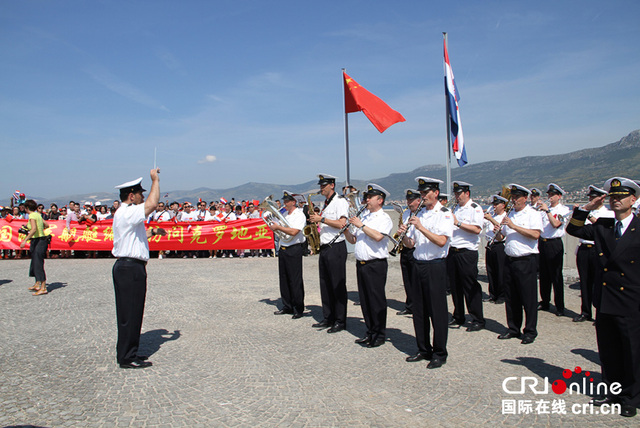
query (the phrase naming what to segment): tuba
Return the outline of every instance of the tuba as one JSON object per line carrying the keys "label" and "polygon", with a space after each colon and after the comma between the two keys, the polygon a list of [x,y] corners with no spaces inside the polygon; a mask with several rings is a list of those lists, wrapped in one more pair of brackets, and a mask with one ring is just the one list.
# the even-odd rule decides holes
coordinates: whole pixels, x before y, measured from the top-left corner
{"label": "tuba", "polygon": [[[312,254],[319,254],[320,248],[320,238],[317,223],[310,223],[304,227],[303,232],[310,246]],[[314,206],[311,200],[311,196],[320,194],[320,192],[316,192],[308,194],[308,206],[309,214],[313,214]]]}
{"label": "tuba", "polygon": [[[265,222],[270,225],[277,223],[285,227],[292,227],[280,212],[278,208],[275,204],[272,199],[274,195],[270,195],[264,199],[264,200],[259,206],[263,211],[262,217]],[[279,230],[274,232],[283,240],[289,240],[293,237]]]}

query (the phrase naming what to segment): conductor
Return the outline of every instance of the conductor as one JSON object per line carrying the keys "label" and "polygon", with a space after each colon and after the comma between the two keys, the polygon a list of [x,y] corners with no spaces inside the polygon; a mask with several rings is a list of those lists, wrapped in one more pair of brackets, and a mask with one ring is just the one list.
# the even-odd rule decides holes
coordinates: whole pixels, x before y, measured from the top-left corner
{"label": "conductor", "polygon": [[151,169],[150,174],[152,183],[148,198],[145,202],[143,194],[146,190],[141,187],[142,177],[115,187],[120,193],[121,207],[116,211],[113,221],[113,248],[112,253],[117,259],[112,270],[115,294],[116,312],[118,328],[117,359],[120,368],[130,369],[145,368],[152,365],[144,355],[138,355],[138,350],[145,302],[147,283],[146,265],[149,258],[148,238],[157,235],[166,236],[166,231],[161,228],[145,229],[145,220],[155,209],[159,200],[159,169]]}

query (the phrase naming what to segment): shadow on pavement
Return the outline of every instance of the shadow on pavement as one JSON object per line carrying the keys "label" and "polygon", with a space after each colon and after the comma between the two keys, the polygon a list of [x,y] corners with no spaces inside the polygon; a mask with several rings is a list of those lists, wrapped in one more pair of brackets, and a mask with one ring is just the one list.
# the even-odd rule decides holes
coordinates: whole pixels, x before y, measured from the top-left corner
{"label": "shadow on pavement", "polygon": [[180,330],[176,330],[171,333],[165,329],[158,329],[145,332],[141,335],[140,342],[143,345],[140,347],[145,349],[140,351],[140,354],[145,354],[150,356],[157,352],[164,342],[176,340],[181,336]]}
{"label": "shadow on pavement", "polygon": [[577,348],[579,349],[574,349],[570,351],[573,353],[579,355],[595,364],[600,365],[601,363],[600,361],[598,352],[589,349]]}
{"label": "shadow on pavement", "polygon": [[54,283],[50,283],[47,285],[47,289],[49,292],[62,288],[66,287],[68,285],[67,283],[55,282]]}
{"label": "shadow on pavement", "polygon": [[1,280],[0,281],[0,285],[2,285],[13,282],[13,280],[7,279],[3,279]]}

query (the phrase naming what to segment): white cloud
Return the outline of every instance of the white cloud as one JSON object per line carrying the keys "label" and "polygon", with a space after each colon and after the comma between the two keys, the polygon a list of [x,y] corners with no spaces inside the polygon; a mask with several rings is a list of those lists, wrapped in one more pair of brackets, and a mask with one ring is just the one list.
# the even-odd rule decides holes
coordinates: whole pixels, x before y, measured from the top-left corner
{"label": "white cloud", "polygon": [[207,163],[211,163],[216,161],[217,160],[216,156],[212,155],[206,155],[204,158],[198,161],[199,164]]}

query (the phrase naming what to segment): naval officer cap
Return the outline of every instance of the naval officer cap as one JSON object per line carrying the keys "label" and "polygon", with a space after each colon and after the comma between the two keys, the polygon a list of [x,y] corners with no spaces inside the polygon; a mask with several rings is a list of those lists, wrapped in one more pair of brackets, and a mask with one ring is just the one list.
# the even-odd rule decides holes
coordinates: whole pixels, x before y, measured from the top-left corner
{"label": "naval officer cap", "polygon": [[501,203],[507,204],[508,202],[508,200],[500,195],[495,194],[491,196],[492,200],[491,204],[492,203],[494,205]]}
{"label": "naval officer cap", "polygon": [[147,190],[142,188],[141,183],[143,178],[142,177],[122,184],[114,187],[119,190],[121,196],[125,196],[131,193],[141,192],[145,192]]}
{"label": "naval officer cap", "polygon": [[530,193],[533,196],[540,196],[542,193],[540,189],[533,187],[535,188],[531,188]]}
{"label": "naval officer cap", "polygon": [[321,186],[328,184],[335,183],[336,179],[337,178],[328,174],[318,174],[318,179],[319,179],[317,184]]}
{"label": "naval officer cap", "polygon": [[407,200],[413,200],[417,198],[420,198],[420,192],[414,189],[405,189],[405,196]]}
{"label": "naval officer cap", "polygon": [[470,191],[470,187],[473,185],[462,181],[454,181],[453,184],[453,192],[456,193]]}
{"label": "naval officer cap", "polygon": [[365,195],[373,196],[375,195],[380,196],[384,199],[385,199],[391,194],[382,187],[374,183],[370,183],[368,184],[367,185]]}
{"label": "naval officer cap", "polygon": [[640,195],[640,186],[633,180],[627,178],[619,177],[613,177],[606,181],[604,187],[608,192],[610,196],[615,195],[620,195],[624,196],[633,195],[637,196]]}
{"label": "naval officer cap", "polygon": [[554,183],[549,183],[547,187],[547,194],[552,193],[563,195],[565,194],[565,192],[561,187]]}
{"label": "naval officer cap", "polygon": [[440,192],[438,196],[438,200],[441,201],[448,200],[449,196],[449,194]]}
{"label": "naval officer cap", "polygon": [[291,200],[295,201],[296,199],[294,194],[286,190],[283,193],[283,195],[282,200],[285,201]]}
{"label": "naval officer cap", "polygon": [[418,191],[439,190],[439,186],[444,183],[442,180],[421,176],[415,178],[415,180],[418,184]]}
{"label": "naval officer cap", "polygon": [[593,185],[589,185],[588,188],[587,196],[592,197],[590,196],[597,197],[604,195],[607,195],[607,191],[604,190]]}
{"label": "naval officer cap", "polygon": [[522,196],[527,196],[532,193],[531,192],[530,190],[525,187],[515,183],[512,183],[508,185],[509,190],[510,188],[511,195]]}

